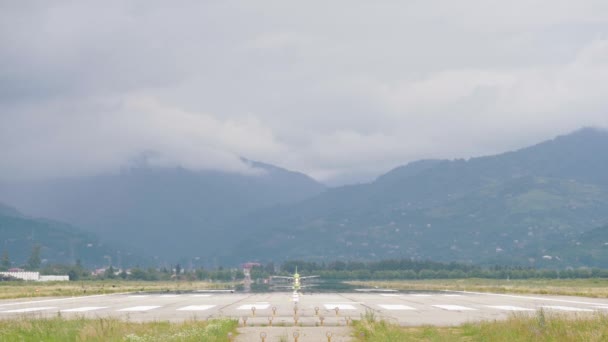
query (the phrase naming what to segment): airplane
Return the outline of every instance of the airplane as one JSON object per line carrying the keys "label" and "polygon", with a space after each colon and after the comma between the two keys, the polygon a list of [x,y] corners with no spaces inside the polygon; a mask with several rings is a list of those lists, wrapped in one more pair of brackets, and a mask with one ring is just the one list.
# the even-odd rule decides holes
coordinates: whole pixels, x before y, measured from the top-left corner
{"label": "airplane", "polygon": [[301,281],[307,279],[316,278],[320,277],[317,275],[301,277],[297,270],[297,265],[293,276],[272,276],[272,278],[285,279],[292,280],[293,284],[291,285],[291,289],[295,292],[296,292],[300,291],[303,287],[307,287],[306,285],[302,285]]}

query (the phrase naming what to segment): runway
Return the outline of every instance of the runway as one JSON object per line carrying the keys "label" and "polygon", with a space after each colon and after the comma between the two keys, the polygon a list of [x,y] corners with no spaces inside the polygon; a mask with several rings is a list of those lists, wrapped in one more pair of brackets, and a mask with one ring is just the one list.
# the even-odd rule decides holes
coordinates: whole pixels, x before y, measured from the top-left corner
{"label": "runway", "polygon": [[215,293],[195,292],[191,293],[142,293],[99,295],[93,296],[0,301],[0,319],[23,317],[50,317],[60,315],[64,317],[114,317],[136,321],[181,321],[191,319],[205,319],[228,317],[245,320],[247,325],[293,325],[296,318],[299,325],[308,326],[324,325],[328,326],[347,325],[351,319],[359,319],[366,312],[404,326],[414,326],[426,324],[446,326],[483,320],[504,319],[513,313],[534,314],[540,309],[550,312],[580,314],[598,312],[608,313],[608,299],[577,297],[497,294],[468,292],[386,293],[364,292],[302,294],[296,307],[292,301],[292,293],[285,292],[259,293]]}

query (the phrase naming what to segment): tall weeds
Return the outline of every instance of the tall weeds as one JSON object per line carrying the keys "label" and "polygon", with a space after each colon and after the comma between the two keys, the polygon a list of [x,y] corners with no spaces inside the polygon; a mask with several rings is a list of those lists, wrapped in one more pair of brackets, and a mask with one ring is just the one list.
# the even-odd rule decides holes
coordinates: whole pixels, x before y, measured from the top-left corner
{"label": "tall weeds", "polygon": [[608,341],[608,315],[601,313],[574,315],[561,315],[539,310],[535,315],[523,314],[510,316],[507,320],[469,323],[456,327],[436,327],[432,326],[410,327],[403,327],[380,320],[370,320],[365,317],[355,323],[354,335],[357,340],[374,342],[379,341],[493,341],[501,342],[522,341],[555,342],[576,342],[580,341],[593,342]]}
{"label": "tall weeds", "polygon": [[26,318],[6,320],[0,320],[0,341],[11,341],[36,342],[43,341],[47,342],[80,341],[125,341],[136,342],[143,341],[147,342],[166,341],[225,341],[228,333],[236,330],[237,322],[233,320],[189,321],[180,323],[156,322],[137,323],[111,318],[86,319],[82,318],[72,319],[65,319],[61,317],[56,317],[51,319],[35,318]]}

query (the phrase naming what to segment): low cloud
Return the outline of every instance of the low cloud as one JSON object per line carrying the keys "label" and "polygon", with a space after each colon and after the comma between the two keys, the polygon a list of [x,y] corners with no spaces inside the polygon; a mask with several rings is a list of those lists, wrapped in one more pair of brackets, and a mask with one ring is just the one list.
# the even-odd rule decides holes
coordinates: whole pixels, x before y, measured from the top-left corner
{"label": "low cloud", "polygon": [[152,163],[191,168],[251,172],[239,157],[267,162],[304,172],[332,184],[369,180],[393,167],[421,158],[464,158],[516,149],[585,126],[608,126],[608,5],[603,1],[526,1],[498,2],[474,0],[461,2],[439,1],[380,4],[344,2],[309,2],[297,8],[271,1],[256,4],[184,1],[170,6],[151,1],[87,3],[68,1],[3,3],[0,12],[0,180],[65,177],[117,171],[142,153],[150,153]]}

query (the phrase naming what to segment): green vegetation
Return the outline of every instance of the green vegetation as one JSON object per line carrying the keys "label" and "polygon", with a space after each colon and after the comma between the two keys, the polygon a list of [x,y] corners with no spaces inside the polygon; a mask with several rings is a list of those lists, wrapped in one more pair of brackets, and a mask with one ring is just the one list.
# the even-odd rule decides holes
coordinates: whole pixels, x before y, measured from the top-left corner
{"label": "green vegetation", "polygon": [[90,281],[67,282],[32,282],[20,281],[0,282],[0,299],[52,296],[78,296],[130,292],[168,292],[191,291],[210,289],[233,289],[236,284],[229,282],[221,282],[215,283],[196,281],[158,281],[154,282],[144,281],[104,280],[88,280]]}
{"label": "green vegetation", "polygon": [[376,318],[373,314],[367,314],[360,320],[354,322],[354,334],[358,341],[378,342],[395,341],[501,341],[507,342],[518,341],[586,341],[591,342],[608,340],[608,316],[604,314],[582,315],[577,316],[548,314],[541,310],[534,315],[514,315],[503,321],[469,323],[456,327],[438,327],[432,326],[410,327],[401,327]]}
{"label": "green vegetation", "polygon": [[[1,268],[5,269],[16,267],[31,269],[37,269],[45,264],[47,260],[53,263],[72,263],[79,258],[84,265],[93,266],[107,263],[103,256],[110,255],[116,255],[117,248],[100,242],[99,238],[94,234],[80,230],[68,224],[42,219],[28,217],[0,203],[0,239],[3,243]],[[126,263],[134,263],[142,261],[131,255],[122,255],[122,261]]]}
{"label": "green vegetation", "polygon": [[352,281],[348,283],[357,287],[370,287],[387,288],[401,290],[436,291],[446,290],[459,291],[467,291],[501,293],[536,294],[566,295],[573,296],[582,296],[600,298],[608,298],[608,279],[599,279],[595,278],[585,279],[541,279],[507,280],[469,278],[467,279],[442,279],[399,281]]}
{"label": "green vegetation", "polygon": [[226,319],[207,321],[188,321],[180,323],[160,322],[152,322],[138,323],[110,318],[84,319],[65,319],[58,317],[50,319],[32,319],[0,320],[0,341],[11,341],[36,342],[43,341],[47,342],[88,341],[125,341],[130,342],[151,341],[207,341],[211,342],[218,341],[226,341],[228,332],[235,333],[238,321]]}
{"label": "green vegetation", "polygon": [[[280,267],[284,274],[292,274],[296,266],[302,274],[319,274],[323,279],[342,280],[405,280],[428,279],[453,279],[474,278],[497,279],[573,279],[596,278],[608,278],[608,270],[596,268],[585,268],[560,270],[550,269],[537,269],[529,267],[514,267],[497,265],[492,267],[488,267],[459,263],[445,263],[429,261],[420,261],[408,259],[391,259],[373,262],[344,262],[340,261],[328,263],[320,263],[301,261],[287,261]],[[252,277],[259,275],[273,275],[272,267],[267,266],[257,267],[252,270]]]}
{"label": "green vegetation", "polygon": [[427,259],[482,264],[486,266],[501,264],[563,269],[571,267],[605,267],[608,256],[608,234],[596,240],[593,253],[588,253],[583,234],[608,223],[608,155],[598,155],[596,151],[608,149],[608,134],[604,131],[583,130],[527,148],[499,155],[465,160],[421,161],[396,168],[371,183],[332,188],[311,200],[251,217],[235,229],[251,232],[231,254],[264,256],[283,255],[322,262],[333,260],[379,260],[389,258]]}
{"label": "green vegetation", "polygon": [[[141,165],[117,174],[36,184],[5,185],[3,200],[14,200],[21,208],[42,210],[50,215],[86,225],[87,229],[119,242],[121,247],[105,245],[94,235],[64,224],[28,217],[0,204],[0,238],[14,266],[26,265],[30,251],[39,243],[41,263],[73,263],[79,258],[86,267],[116,266],[126,268],[138,265],[143,269],[178,263],[184,266],[236,265],[251,260],[282,260],[286,257],[326,263],[331,261],[401,259],[451,261],[482,265],[488,269],[473,275],[462,269],[428,269],[423,272],[394,272],[390,269],[354,274],[353,270],[331,269],[325,276],[337,279],[412,279],[473,277],[492,278],[551,278],[603,276],[576,269],[580,267],[605,267],[608,260],[608,154],[596,152],[608,149],[608,131],[587,129],[524,149],[499,155],[472,159],[418,161],[395,169],[369,183],[327,189],[310,178],[266,165],[251,164],[265,173],[264,177],[154,167]],[[511,266],[511,271],[489,269],[495,264]],[[568,271],[539,273],[533,270],[539,268]],[[137,259],[139,253],[149,255]]]}

